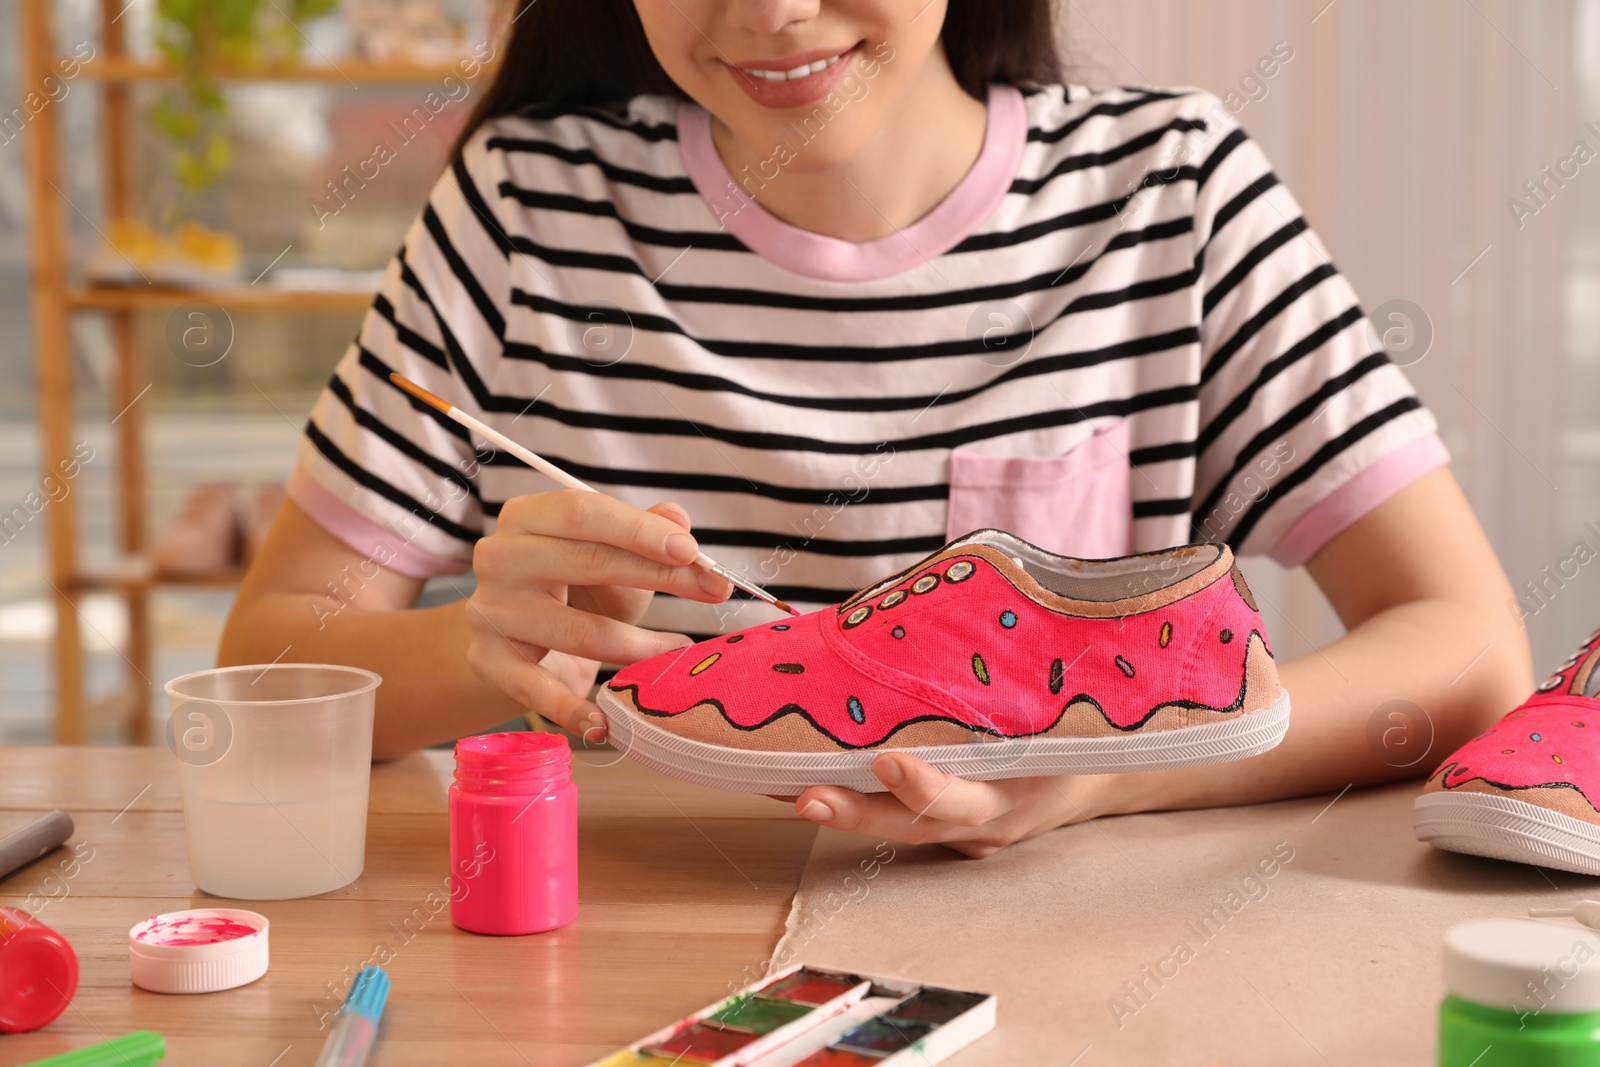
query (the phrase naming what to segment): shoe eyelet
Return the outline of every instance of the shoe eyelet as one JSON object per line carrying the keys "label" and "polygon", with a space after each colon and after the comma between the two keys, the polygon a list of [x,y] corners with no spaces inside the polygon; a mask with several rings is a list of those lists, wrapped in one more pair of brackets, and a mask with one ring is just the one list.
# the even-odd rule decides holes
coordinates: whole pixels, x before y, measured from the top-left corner
{"label": "shoe eyelet", "polygon": [[894,607],[906,600],[908,593],[904,590],[895,590],[887,595],[878,606],[880,610],[886,610]]}
{"label": "shoe eyelet", "polygon": [[1542,693],[1547,692],[1559,687],[1563,680],[1562,676],[1558,674],[1547,679],[1539,685],[1537,691]]}
{"label": "shoe eyelet", "polygon": [[967,560],[960,560],[950,566],[944,575],[944,579],[949,582],[956,583],[963,581],[972,575],[975,569],[974,564]]}
{"label": "shoe eyelet", "polygon": [[936,573],[930,572],[918,578],[911,587],[911,592],[918,594],[924,594],[935,588],[940,582],[940,576]]}
{"label": "shoe eyelet", "polygon": [[843,630],[853,628],[868,620],[874,609],[869,605],[860,605],[847,616],[842,625]]}

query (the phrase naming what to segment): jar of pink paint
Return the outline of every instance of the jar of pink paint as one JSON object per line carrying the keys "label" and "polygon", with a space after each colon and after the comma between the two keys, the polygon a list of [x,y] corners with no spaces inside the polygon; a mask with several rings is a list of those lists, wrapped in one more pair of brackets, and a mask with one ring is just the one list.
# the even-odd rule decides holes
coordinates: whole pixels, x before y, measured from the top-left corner
{"label": "jar of pink paint", "polygon": [[563,736],[540,732],[508,732],[461,738],[455,745],[455,780],[449,791],[451,918],[454,925],[470,932],[498,935],[519,935],[547,931],[570,923],[577,915],[577,793],[570,775],[570,747]]}

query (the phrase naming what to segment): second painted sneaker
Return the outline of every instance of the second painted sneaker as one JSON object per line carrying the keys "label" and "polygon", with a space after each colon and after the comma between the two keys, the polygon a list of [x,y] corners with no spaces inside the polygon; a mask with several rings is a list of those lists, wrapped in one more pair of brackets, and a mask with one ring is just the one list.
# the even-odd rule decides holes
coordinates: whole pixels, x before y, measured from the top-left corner
{"label": "second painted sneaker", "polygon": [[1530,696],[1494,726],[1450,755],[1432,774],[1414,806],[1414,828],[1419,839],[1443,849],[1600,876],[1600,716],[1600,633],[1599,629]]}
{"label": "second painted sneaker", "polygon": [[882,751],[905,751],[949,773],[972,779],[1166,769],[1241,759],[1275,747],[1288,727],[1289,709],[1254,600],[1226,545],[1202,544],[1107,560],[1083,560],[1055,555],[999,530],[982,530],[955,541],[924,560],[829,609],[719,637],[637,663],[619,672],[600,693],[612,742],[638,761],[667,774],[714,787],[788,796],[817,783],[881,792],[869,762]]}

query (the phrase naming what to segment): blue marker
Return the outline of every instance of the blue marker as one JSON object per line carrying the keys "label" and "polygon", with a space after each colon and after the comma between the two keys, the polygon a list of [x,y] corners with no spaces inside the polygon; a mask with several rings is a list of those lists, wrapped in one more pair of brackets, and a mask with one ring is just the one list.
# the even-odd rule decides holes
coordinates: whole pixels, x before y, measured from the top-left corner
{"label": "blue marker", "polygon": [[376,1039],[378,1025],[384,1008],[390,985],[386,972],[381,967],[369,966],[363,969],[353,984],[342,1008],[332,1025],[328,1039],[315,1067],[361,1067],[366,1061]]}

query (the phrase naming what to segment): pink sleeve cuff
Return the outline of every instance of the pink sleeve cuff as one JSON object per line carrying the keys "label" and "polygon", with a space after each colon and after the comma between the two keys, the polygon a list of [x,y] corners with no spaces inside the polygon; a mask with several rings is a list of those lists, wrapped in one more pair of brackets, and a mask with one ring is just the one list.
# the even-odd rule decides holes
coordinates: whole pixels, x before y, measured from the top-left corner
{"label": "pink sleeve cuff", "polygon": [[1385,500],[1426,473],[1449,463],[1449,452],[1435,432],[1407,443],[1356,474],[1300,516],[1282,536],[1269,555],[1285,567],[1299,566],[1307,561],[1332,539]]}
{"label": "pink sleeve cuff", "polygon": [[425,578],[463,573],[468,567],[465,561],[441,556],[417,547],[408,540],[363,515],[320,484],[303,467],[296,465],[286,484],[286,495],[320,525],[349,547],[402,574],[416,578]]}

